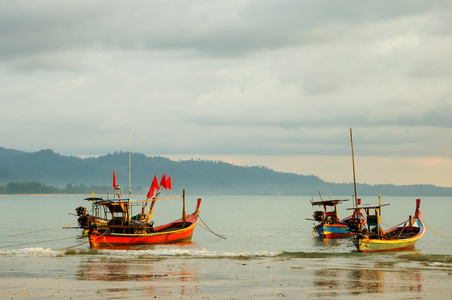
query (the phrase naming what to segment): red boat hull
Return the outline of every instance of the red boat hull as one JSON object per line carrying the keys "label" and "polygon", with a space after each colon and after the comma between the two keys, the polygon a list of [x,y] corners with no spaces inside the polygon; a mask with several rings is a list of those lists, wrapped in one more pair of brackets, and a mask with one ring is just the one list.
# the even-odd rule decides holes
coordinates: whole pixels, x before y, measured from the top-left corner
{"label": "red boat hull", "polygon": [[90,244],[92,248],[99,248],[117,246],[131,245],[154,244],[174,243],[181,242],[190,242],[196,225],[197,225],[198,218],[197,214],[187,215],[186,222],[190,225],[186,227],[168,230],[164,230],[175,225],[175,224],[183,222],[182,218],[169,224],[156,227],[154,233],[144,234],[131,234],[109,233],[104,233],[97,231],[92,232],[89,236]]}

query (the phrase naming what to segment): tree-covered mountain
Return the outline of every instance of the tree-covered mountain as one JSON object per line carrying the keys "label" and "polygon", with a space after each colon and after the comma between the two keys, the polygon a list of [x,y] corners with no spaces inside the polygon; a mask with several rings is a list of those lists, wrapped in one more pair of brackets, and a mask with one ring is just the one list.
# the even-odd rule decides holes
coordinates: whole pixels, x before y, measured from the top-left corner
{"label": "tree-covered mountain", "polygon": [[[277,172],[268,168],[255,166],[247,167],[238,166],[219,161],[192,160],[174,161],[159,156],[151,157],[138,153],[132,153],[131,166],[131,185],[134,192],[148,191],[155,174],[160,179],[163,174],[171,177],[173,191],[178,192],[185,188],[190,194],[281,195],[307,195],[320,193],[324,195],[353,195],[353,186],[350,182],[344,184],[325,182],[316,176]],[[129,152],[117,152],[98,157],[82,158],[71,156],[63,156],[48,149],[31,153],[15,150],[0,147],[0,186],[5,186],[9,183],[22,183],[27,182],[42,183],[44,187],[53,187],[70,189],[74,186],[101,187],[112,186],[113,169],[115,169],[118,184],[126,191],[129,183]],[[432,185],[415,185],[407,186],[358,184],[358,195],[397,195],[422,196],[427,195],[452,196],[452,188],[437,187]]]}

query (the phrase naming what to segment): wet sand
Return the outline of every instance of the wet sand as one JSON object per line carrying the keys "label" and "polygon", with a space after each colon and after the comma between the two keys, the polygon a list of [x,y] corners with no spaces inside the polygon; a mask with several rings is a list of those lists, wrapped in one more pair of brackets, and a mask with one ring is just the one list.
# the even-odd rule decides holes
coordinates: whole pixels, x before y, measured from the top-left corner
{"label": "wet sand", "polygon": [[450,284],[452,277],[452,269],[447,265],[430,266],[420,263],[410,263],[404,266],[384,265],[380,266],[336,264],[331,268],[331,259],[221,259],[170,259],[125,261],[116,259],[93,260],[82,258],[78,267],[65,270],[61,269],[61,258],[52,258],[60,261],[55,268],[60,271],[55,275],[32,274],[26,263],[19,268],[7,270],[3,268],[0,280],[0,298],[9,299],[86,299],[90,298],[121,299],[157,298],[174,299],[295,299],[311,298],[336,299],[364,298],[379,299],[385,298],[396,299],[452,299],[452,288]]}

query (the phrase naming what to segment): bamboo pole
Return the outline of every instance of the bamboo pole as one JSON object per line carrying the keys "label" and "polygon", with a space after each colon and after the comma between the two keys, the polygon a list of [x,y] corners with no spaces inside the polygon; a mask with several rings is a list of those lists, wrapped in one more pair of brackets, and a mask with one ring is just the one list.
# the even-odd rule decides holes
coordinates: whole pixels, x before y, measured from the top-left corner
{"label": "bamboo pole", "polygon": [[352,129],[350,126],[350,137],[351,143],[352,159],[353,173],[354,187],[355,201],[354,206],[357,207],[357,196],[356,181],[355,170],[354,153],[353,142],[352,133]]}
{"label": "bamboo pole", "polygon": [[131,199],[131,130],[129,130],[129,202]]}
{"label": "bamboo pole", "polygon": [[405,224],[398,235],[396,239],[400,239],[399,238],[406,227],[407,225],[407,223],[405,223]]}
{"label": "bamboo pole", "polygon": [[183,222],[183,227],[185,227],[186,219],[185,201],[185,190],[183,190],[183,210],[182,214]]}

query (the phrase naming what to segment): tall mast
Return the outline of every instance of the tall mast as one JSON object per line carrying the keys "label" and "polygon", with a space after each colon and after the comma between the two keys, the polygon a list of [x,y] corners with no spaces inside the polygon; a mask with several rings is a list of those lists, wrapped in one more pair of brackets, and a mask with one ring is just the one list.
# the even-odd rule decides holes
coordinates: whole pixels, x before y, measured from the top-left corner
{"label": "tall mast", "polygon": [[358,205],[356,184],[355,170],[354,155],[353,142],[352,133],[352,129],[350,126],[350,137],[351,143],[352,159],[353,173],[354,187],[355,201],[354,205],[356,206]]}
{"label": "tall mast", "polygon": [[129,130],[129,201],[131,198],[131,130]]}

